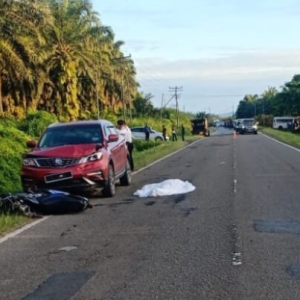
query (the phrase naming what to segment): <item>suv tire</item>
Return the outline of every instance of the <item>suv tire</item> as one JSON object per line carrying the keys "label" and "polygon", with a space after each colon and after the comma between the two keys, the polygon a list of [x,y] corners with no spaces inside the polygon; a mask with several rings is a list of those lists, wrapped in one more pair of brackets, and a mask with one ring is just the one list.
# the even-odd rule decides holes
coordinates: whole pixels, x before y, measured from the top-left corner
{"label": "suv tire", "polygon": [[108,178],[106,182],[105,186],[102,192],[103,196],[108,197],[114,197],[116,193],[115,178],[114,170],[112,164],[109,164],[108,171]]}
{"label": "suv tire", "polygon": [[128,186],[130,185],[132,180],[131,175],[131,169],[130,164],[128,159],[127,161],[126,168],[124,173],[120,179],[120,184],[123,186]]}

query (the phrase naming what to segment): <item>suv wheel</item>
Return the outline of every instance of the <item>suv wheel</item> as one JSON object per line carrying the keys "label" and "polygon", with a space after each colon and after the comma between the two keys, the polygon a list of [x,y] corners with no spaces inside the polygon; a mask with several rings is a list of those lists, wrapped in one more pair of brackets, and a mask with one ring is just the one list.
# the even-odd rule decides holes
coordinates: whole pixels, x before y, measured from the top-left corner
{"label": "suv wheel", "polygon": [[124,173],[120,179],[120,184],[123,186],[128,186],[130,185],[132,180],[131,173],[131,169],[130,164],[128,159],[127,161],[126,168]]}
{"label": "suv wheel", "polygon": [[159,137],[156,137],[155,140],[156,142],[160,142],[163,141],[163,138]]}
{"label": "suv wheel", "polygon": [[115,195],[116,191],[115,180],[115,176],[113,166],[110,164],[108,168],[108,178],[104,188],[102,192],[103,196],[108,197],[113,197]]}

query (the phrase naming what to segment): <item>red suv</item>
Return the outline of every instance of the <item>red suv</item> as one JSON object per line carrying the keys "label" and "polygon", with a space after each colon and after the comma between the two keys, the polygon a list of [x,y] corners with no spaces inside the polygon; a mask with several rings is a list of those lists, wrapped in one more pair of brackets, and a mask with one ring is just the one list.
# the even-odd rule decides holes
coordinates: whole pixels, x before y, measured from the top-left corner
{"label": "red suv", "polygon": [[80,190],[78,191],[88,190],[101,189],[104,196],[113,197],[115,194],[115,186],[116,180],[120,179],[121,185],[130,185],[131,181],[131,174],[126,143],[123,137],[119,135],[114,125],[110,122],[106,120],[99,120],[95,121],[81,121],[65,123],[56,123],[51,125],[47,128],[38,142],[32,141],[27,141],[27,147],[34,149],[24,156],[21,174],[21,178],[24,191],[39,189],[52,189],[69,191]]}

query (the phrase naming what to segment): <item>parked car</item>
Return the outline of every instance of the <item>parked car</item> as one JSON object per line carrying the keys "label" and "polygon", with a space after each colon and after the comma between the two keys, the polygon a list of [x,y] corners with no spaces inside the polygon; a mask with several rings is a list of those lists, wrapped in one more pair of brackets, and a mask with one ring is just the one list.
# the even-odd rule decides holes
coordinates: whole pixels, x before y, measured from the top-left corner
{"label": "parked car", "polygon": [[[131,130],[133,139],[140,139],[145,140],[145,128],[143,127],[132,127]],[[164,140],[162,132],[157,131],[151,128],[150,137],[150,139],[157,141],[162,141]],[[169,140],[169,136],[167,136],[166,139]]]}
{"label": "parked car", "polygon": [[102,190],[103,195],[110,197],[115,195],[115,186],[116,180],[120,180],[121,185],[130,185],[131,181],[131,174],[126,143],[123,137],[119,135],[114,125],[110,122],[105,120],[82,121],[63,123],[56,123],[49,126],[45,131],[38,142],[34,141],[28,141],[27,146],[33,150],[25,155],[21,172],[21,178],[24,191],[40,189],[53,189],[65,191],[82,190],[92,191],[93,189]]}

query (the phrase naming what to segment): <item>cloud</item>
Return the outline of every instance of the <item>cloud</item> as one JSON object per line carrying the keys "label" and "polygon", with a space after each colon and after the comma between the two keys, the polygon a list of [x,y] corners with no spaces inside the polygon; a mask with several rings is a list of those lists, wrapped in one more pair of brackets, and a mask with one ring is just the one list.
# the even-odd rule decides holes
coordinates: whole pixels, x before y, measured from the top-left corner
{"label": "cloud", "polygon": [[169,86],[183,86],[182,100],[180,105],[184,105],[186,110],[193,111],[207,110],[211,108],[212,112],[221,113],[231,111],[233,106],[237,106],[238,102],[242,99],[244,95],[249,93],[260,94],[269,86],[274,86],[279,88],[286,82],[291,80],[294,74],[300,73],[300,49],[279,49],[275,50],[249,49],[228,49],[221,49],[218,53],[219,56],[213,57],[194,59],[176,60],[168,60],[157,57],[155,58],[151,57],[136,60],[137,74],[137,78],[141,85],[141,89],[145,92],[150,92],[155,95],[154,102],[155,106],[160,106],[162,94],[163,92],[166,98],[170,97]]}
{"label": "cloud", "polygon": [[[137,59],[138,65],[141,69],[141,72],[138,70],[138,77],[143,80],[147,79],[148,74],[159,72],[163,78],[176,80],[188,79],[211,80],[216,80],[235,81],[246,80],[250,78],[263,78],[300,72],[300,49],[283,49],[279,51],[269,50],[259,50],[252,49],[241,51],[233,49],[229,51],[220,51],[217,57],[213,57],[177,60],[169,61],[164,59],[150,58]],[[144,66],[147,66],[147,74],[142,71]]]}

